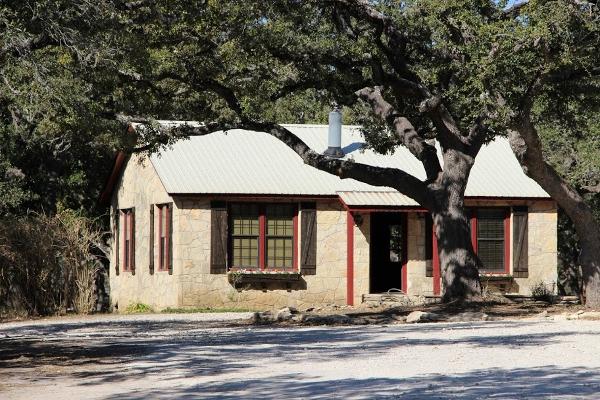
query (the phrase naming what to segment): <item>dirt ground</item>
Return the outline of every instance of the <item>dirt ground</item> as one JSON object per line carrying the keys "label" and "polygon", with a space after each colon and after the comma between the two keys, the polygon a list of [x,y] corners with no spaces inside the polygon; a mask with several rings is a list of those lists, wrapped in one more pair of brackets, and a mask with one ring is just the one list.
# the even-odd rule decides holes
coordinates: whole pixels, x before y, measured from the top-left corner
{"label": "dirt ground", "polygon": [[[467,311],[483,311],[497,320],[485,321],[405,324],[398,321],[358,326],[351,323],[343,326],[309,326],[288,323],[267,325],[250,324],[250,313],[203,314],[105,315],[0,323],[0,399],[59,399],[240,398],[340,398],[465,399],[551,399],[600,398],[600,321],[553,319],[552,315],[572,314],[578,307],[512,305],[450,308],[431,305],[427,310],[452,316]],[[353,318],[391,320],[380,315],[400,315],[411,310],[342,310]],[[332,310],[316,310],[320,315]]]}

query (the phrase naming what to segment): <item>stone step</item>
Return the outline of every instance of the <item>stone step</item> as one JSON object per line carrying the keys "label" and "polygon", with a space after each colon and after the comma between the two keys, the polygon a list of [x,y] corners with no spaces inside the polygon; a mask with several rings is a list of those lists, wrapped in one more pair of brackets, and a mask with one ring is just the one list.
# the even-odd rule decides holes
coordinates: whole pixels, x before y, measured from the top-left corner
{"label": "stone step", "polygon": [[398,305],[396,306],[405,305],[417,305],[432,304],[441,302],[441,296],[412,296],[397,292],[390,292],[388,293],[362,294],[362,302],[366,304],[381,305],[391,305],[389,306]]}

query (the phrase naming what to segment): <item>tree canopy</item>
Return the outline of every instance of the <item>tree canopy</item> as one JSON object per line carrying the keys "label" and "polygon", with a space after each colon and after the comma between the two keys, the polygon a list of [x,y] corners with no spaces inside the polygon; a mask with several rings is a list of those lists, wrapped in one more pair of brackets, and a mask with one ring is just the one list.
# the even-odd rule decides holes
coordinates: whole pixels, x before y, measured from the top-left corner
{"label": "tree canopy", "polygon": [[[444,1],[440,0],[284,0],[229,2],[209,0],[107,1],[7,0],[0,7],[0,23],[5,32],[0,39],[0,133],[7,144],[0,158],[0,172],[5,178],[0,187],[3,198],[0,213],[38,199],[36,204],[50,207],[56,202],[89,207],[110,149],[121,148],[152,152],[182,137],[237,127],[266,131],[287,144],[308,164],[344,178],[350,177],[376,185],[394,187],[431,210],[437,225],[447,290],[455,282],[467,282],[476,293],[478,260],[471,247],[464,205],[464,192],[471,168],[481,146],[496,137],[512,134],[511,143],[525,170],[545,185],[553,175],[555,186],[565,186],[545,161],[550,161],[578,188],[593,191],[599,181],[596,167],[600,61],[599,11],[595,2],[578,0],[535,0],[509,5],[505,1],[475,0]],[[349,120],[362,125],[367,144],[381,153],[393,152],[396,146],[406,146],[422,163],[428,179],[422,181],[402,171],[328,158],[313,151],[279,123],[323,120],[332,103],[344,106]],[[203,120],[204,127],[163,129],[152,123],[154,119]],[[119,124],[137,120],[149,122],[134,144]],[[574,219],[573,209],[586,205],[575,197],[566,211]],[[557,191],[556,199],[570,199],[575,191]],[[441,144],[443,164],[439,162],[432,138]],[[546,158],[541,157],[540,135],[545,140]]]}

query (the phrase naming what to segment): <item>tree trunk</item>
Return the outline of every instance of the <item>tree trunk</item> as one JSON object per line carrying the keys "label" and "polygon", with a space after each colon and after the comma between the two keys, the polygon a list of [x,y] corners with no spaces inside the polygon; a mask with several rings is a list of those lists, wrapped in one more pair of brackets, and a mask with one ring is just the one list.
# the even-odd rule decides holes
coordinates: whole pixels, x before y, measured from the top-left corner
{"label": "tree trunk", "polygon": [[444,170],[435,184],[436,190],[436,198],[432,212],[436,235],[438,242],[438,248],[444,293],[443,298],[444,302],[460,300],[475,301],[481,301],[481,286],[479,276],[479,269],[481,263],[472,246],[471,238],[470,219],[466,212],[464,204],[464,195],[470,170],[474,162],[474,158],[455,150],[444,150]]}
{"label": "tree trunk", "polygon": [[579,240],[581,251],[578,259],[582,269],[582,285],[581,297],[582,303],[592,307],[600,307],[600,225],[594,217],[593,213],[580,194],[553,169],[543,158],[541,141],[533,124],[528,119],[515,129],[509,132],[510,144],[513,151],[527,175],[536,181],[564,210],[574,224]]}

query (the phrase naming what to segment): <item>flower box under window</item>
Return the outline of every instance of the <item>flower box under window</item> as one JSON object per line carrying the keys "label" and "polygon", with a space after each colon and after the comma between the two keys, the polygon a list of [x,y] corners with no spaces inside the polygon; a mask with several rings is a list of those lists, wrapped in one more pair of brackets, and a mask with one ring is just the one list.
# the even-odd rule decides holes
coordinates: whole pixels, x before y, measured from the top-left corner
{"label": "flower box under window", "polygon": [[300,280],[301,273],[297,271],[278,271],[256,270],[232,270],[228,272],[228,281],[233,284],[256,283],[264,283],[276,281],[285,282],[296,281]]}

